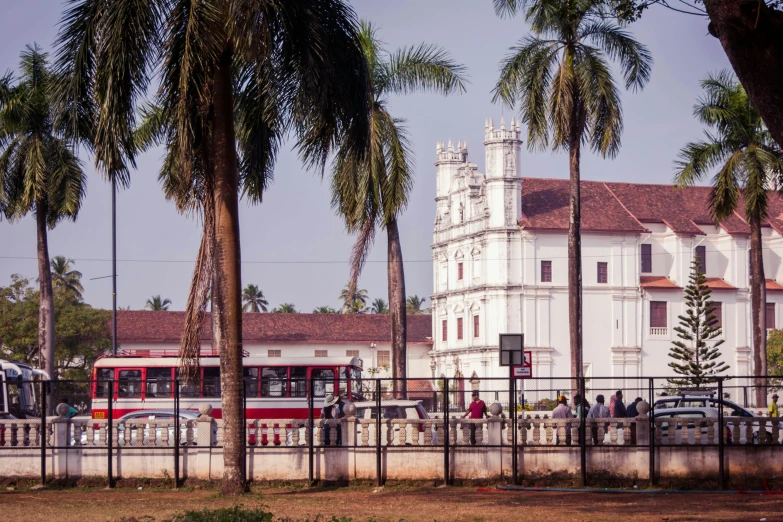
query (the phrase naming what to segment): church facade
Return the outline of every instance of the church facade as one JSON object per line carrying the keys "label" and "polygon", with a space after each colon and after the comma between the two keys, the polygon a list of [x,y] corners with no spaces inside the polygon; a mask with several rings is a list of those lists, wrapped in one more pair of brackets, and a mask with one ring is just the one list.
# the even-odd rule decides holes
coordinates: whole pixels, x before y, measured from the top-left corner
{"label": "church facade", "polygon": [[[533,376],[551,378],[553,388],[566,383],[570,373],[567,270],[568,180],[521,177],[524,167],[520,124],[513,118],[508,128],[502,118],[498,129],[490,118],[485,124],[484,150],[486,173],[469,161],[466,144],[438,143],[436,150],[436,212],[432,247],[434,284],[432,299],[433,345],[431,356],[434,376],[508,377],[508,370],[498,365],[498,337],[502,333],[524,333],[526,349],[533,352]],[[685,313],[684,291],[693,259],[702,259],[722,327],[722,357],[733,375],[747,376],[753,374],[749,258],[749,228],[741,211],[716,226],[707,210],[709,187],[677,189],[673,186],[582,181],[583,374],[587,377],[612,377],[610,387],[642,386],[642,376],[671,376],[668,354],[679,315]],[[766,285],[767,328],[775,328],[783,318],[783,231],[783,201],[773,195],[769,213],[772,217],[762,228]]]}

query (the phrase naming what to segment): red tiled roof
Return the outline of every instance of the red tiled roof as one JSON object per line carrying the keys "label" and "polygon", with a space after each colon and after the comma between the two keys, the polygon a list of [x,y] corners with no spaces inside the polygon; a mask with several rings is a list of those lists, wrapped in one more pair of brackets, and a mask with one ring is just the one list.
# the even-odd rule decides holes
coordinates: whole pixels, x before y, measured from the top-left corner
{"label": "red tiled roof", "polygon": [[714,290],[736,290],[736,287],[731,285],[723,280],[722,278],[707,278],[706,286]]}
{"label": "red tiled roof", "polygon": [[435,390],[430,380],[414,379],[408,381],[407,387],[408,397],[411,398],[432,398]]}
{"label": "red tiled roof", "polygon": [[767,291],[783,291],[783,287],[779,283],[774,280],[770,279],[766,279],[766,282],[765,286]]}
{"label": "red tiled roof", "polygon": [[[370,314],[317,314],[243,313],[243,342],[253,343],[298,342],[304,343],[390,342],[390,315]],[[186,313],[173,311],[117,311],[118,342],[133,343],[149,342],[164,343],[179,343]],[[431,315],[408,315],[407,320],[407,342],[431,344]],[[211,320],[208,313],[201,337],[203,341],[211,341]]]}
{"label": "red tiled roof", "polygon": [[[543,230],[567,230],[569,222],[569,180],[561,179],[522,178],[522,216],[518,223],[524,228]],[[642,232],[646,231],[645,227],[635,219],[611,193],[607,191],[603,183],[582,181],[581,186],[582,218],[581,230],[586,231],[619,231]]]}
{"label": "red tiled roof", "polygon": [[643,288],[668,289],[682,289],[668,278],[664,276],[640,276],[640,286]]}
{"label": "red tiled roof", "polygon": [[[645,223],[664,223],[676,233],[702,235],[706,233],[699,225],[715,225],[708,209],[710,187],[698,186],[682,188],[665,185],[581,181],[582,231],[642,232],[646,230]],[[518,223],[524,228],[543,230],[567,230],[569,221],[569,179],[522,178],[522,215]],[[769,219],[764,224],[783,234],[783,198],[771,191],[769,199]],[[744,203],[741,199],[738,211],[718,225],[731,234],[744,235],[749,234],[749,228],[744,218]]]}

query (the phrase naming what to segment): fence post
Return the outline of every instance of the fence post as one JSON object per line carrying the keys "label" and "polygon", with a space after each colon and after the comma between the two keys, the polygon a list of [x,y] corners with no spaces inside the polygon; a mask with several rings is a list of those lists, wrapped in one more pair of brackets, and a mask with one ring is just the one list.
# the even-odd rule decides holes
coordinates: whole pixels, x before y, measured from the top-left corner
{"label": "fence post", "polygon": [[[246,381],[243,376],[242,383],[242,395],[243,399],[242,418],[242,440],[243,452],[242,450],[243,462],[242,470],[243,474],[243,483],[245,488],[247,488],[248,480],[247,476],[248,458],[248,453],[247,434],[248,430],[247,419],[247,398]],[[258,438],[258,430],[256,436]]]}
{"label": "fence post", "polygon": [[[376,378],[376,406],[377,410],[376,419],[376,483],[378,487],[383,485],[381,451],[382,453],[381,444],[381,432],[382,428],[381,421],[382,414],[381,407],[382,409],[381,396],[381,380]],[[369,431],[369,426],[367,428]]]}
{"label": "fence post", "polygon": [[516,380],[513,376],[513,366],[509,366],[510,373],[509,380],[510,398],[509,411],[511,420],[512,436],[512,485],[518,485],[518,456],[517,423],[516,400]]}
{"label": "fence post", "polygon": [[450,434],[449,417],[449,378],[444,378],[444,442],[443,440],[444,448],[444,484],[449,486],[450,480],[450,469],[449,462],[450,464],[449,445]]}
{"label": "fence post", "polygon": [[587,414],[585,406],[586,402],[585,377],[583,376],[578,379],[578,385],[581,404],[578,404],[580,415],[579,437],[580,445],[580,483],[583,488],[587,482],[587,473],[586,454],[587,448],[586,439],[587,435],[586,426],[586,414]]}
{"label": "fence post", "polygon": [[[720,490],[724,490],[725,486],[724,454],[725,452],[725,440],[723,407],[719,405],[718,409],[719,433],[719,475],[720,485],[719,483]],[[723,401],[723,377],[718,377],[718,397],[719,401]]]}
{"label": "fence post", "polygon": [[310,435],[308,439],[308,448],[309,460],[308,464],[309,468],[309,473],[308,478],[310,487],[312,487],[314,483],[314,437],[315,433],[314,426],[314,397],[313,378],[311,373],[309,380],[308,397],[308,412]]}
{"label": "fence post", "polygon": [[114,486],[112,453],[113,455],[113,405],[114,385],[114,381],[113,379],[109,381],[109,391],[107,399],[108,406],[107,410],[108,424],[108,464],[107,468],[108,472],[108,484],[109,488],[113,488]]}
{"label": "fence post", "polygon": [[174,455],[174,481],[175,489],[179,488],[179,476],[180,478],[179,461],[180,433],[180,407],[179,380],[175,379],[174,383],[175,393],[174,399],[175,413],[174,417],[175,421],[175,427],[174,432],[175,440],[174,448],[175,446]]}
{"label": "fence post", "polygon": [[649,417],[649,477],[651,486],[656,484],[655,463],[655,427],[654,406],[655,402],[654,397],[654,379],[650,377],[648,385],[648,391],[650,399],[650,409],[648,413]]}
{"label": "fence post", "polygon": [[41,424],[39,433],[41,454],[41,484],[46,485],[46,439],[47,435],[46,426],[46,414],[47,410],[46,393],[46,383],[41,380]]}

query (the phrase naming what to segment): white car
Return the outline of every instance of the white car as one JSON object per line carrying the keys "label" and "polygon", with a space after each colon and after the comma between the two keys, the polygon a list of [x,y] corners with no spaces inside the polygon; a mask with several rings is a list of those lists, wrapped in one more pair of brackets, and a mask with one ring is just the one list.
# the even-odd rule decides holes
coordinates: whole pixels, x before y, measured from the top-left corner
{"label": "white car", "polygon": [[[385,420],[406,419],[420,419],[425,420],[430,418],[423,406],[421,401],[407,400],[383,400],[381,404],[381,419]],[[419,435],[419,444],[430,444],[429,437],[424,437],[426,430],[424,424],[419,424],[407,429],[407,434],[404,441],[400,440],[400,424],[391,423],[395,432],[392,436],[392,445],[395,440],[400,444],[411,445],[413,434]],[[364,401],[353,403],[356,407],[356,419],[378,419],[378,406],[376,401]],[[382,425],[381,440],[383,445],[387,445],[388,435],[386,424]],[[361,440],[362,425],[357,422],[357,440]],[[433,444],[437,444],[437,431],[432,434],[433,438]],[[375,433],[373,427],[371,433]]]}

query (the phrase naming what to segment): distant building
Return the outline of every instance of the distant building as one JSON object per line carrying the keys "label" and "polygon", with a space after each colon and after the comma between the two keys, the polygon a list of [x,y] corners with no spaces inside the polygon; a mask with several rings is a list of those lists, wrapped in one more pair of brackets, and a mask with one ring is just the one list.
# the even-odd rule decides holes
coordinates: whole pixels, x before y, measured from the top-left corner
{"label": "distant building", "polygon": [[[390,377],[392,360],[389,316],[377,314],[319,314],[243,313],[243,347],[250,355],[268,357],[272,362],[279,357],[293,358],[300,357],[311,362],[321,357],[360,357],[364,360],[365,377],[374,369],[379,377]],[[178,349],[186,316],[184,312],[164,311],[117,311],[119,349],[132,349],[137,353],[144,350]],[[431,322],[429,315],[410,315],[407,320],[408,330],[408,367],[411,376],[430,376]],[[211,322],[208,316],[202,331],[202,349],[211,350]]]}
{"label": "distant building", "polygon": [[[499,333],[525,333],[526,348],[533,352],[534,376],[551,377],[553,388],[565,385],[570,374],[567,271],[567,247],[569,180],[520,177],[521,129],[515,120],[496,129],[491,119],[485,125],[486,174],[469,162],[466,144],[438,143],[436,151],[436,212],[432,247],[434,278],[432,305],[434,366],[437,375],[508,376],[507,370],[499,368],[497,350]],[[585,181],[581,182],[584,376],[613,376],[606,388],[640,384],[639,376],[671,375],[668,353],[679,315],[685,312],[682,288],[687,284],[692,259],[703,258],[726,343],[720,348],[732,374],[749,375],[753,373],[749,259],[749,228],[741,212],[716,226],[707,210],[709,187],[677,189],[673,186]],[[783,301],[783,219],[783,201],[773,194],[768,212],[772,217],[762,229],[767,296],[767,329],[780,324]]]}

